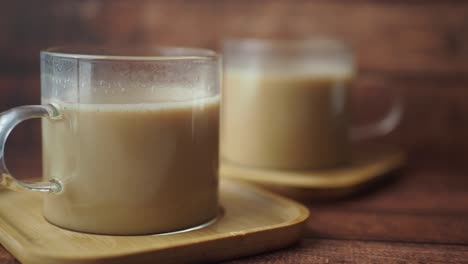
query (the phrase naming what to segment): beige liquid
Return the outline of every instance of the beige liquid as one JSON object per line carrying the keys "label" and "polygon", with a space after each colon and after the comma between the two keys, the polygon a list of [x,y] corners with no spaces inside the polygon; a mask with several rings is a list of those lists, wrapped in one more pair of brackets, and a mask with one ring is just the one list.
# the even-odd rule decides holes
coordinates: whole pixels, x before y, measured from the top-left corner
{"label": "beige liquid", "polygon": [[352,76],[351,72],[344,68],[320,68],[321,71],[302,72],[293,70],[257,72],[228,68],[225,75],[225,84],[223,92],[223,100],[221,140],[221,156],[228,161],[248,166],[279,169],[312,169],[329,167],[346,163],[349,157],[348,126],[349,111],[347,90]]}
{"label": "beige liquid", "polygon": [[45,195],[44,214],[47,220],[59,226],[78,231],[107,234],[142,234],[166,232],[184,229],[205,223],[215,217],[218,209],[217,188],[219,96],[212,98],[173,103],[135,104],[80,104],[71,106],[63,105],[63,118],[59,120],[43,120],[43,152],[45,177],[59,179],[63,185],[63,192],[57,195]]}

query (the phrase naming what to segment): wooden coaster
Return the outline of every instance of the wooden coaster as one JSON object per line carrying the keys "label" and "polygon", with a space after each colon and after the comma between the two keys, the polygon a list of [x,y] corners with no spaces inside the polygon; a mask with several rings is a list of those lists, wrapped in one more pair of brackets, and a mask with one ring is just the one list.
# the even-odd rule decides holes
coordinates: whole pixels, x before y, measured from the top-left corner
{"label": "wooden coaster", "polygon": [[5,190],[0,190],[0,243],[22,263],[166,263],[191,263],[210,262],[254,254],[287,246],[297,241],[300,237],[305,221],[309,214],[308,209],[297,203],[269,192],[229,180],[222,180],[220,186],[220,200],[224,212],[215,223],[202,229],[188,232],[165,235],[123,236],[92,235],[65,230],[49,224],[41,215],[41,193],[22,193]]}
{"label": "wooden coaster", "polygon": [[334,198],[346,195],[354,192],[366,184],[375,180],[389,172],[402,166],[406,158],[404,152],[399,148],[395,146],[371,144],[371,145],[354,146],[352,152],[352,159],[348,166],[310,171],[299,171],[273,170],[244,167],[224,161],[222,161],[220,169],[220,175],[225,178],[230,178],[245,181],[259,185],[268,189],[299,200],[307,200],[313,198]]}

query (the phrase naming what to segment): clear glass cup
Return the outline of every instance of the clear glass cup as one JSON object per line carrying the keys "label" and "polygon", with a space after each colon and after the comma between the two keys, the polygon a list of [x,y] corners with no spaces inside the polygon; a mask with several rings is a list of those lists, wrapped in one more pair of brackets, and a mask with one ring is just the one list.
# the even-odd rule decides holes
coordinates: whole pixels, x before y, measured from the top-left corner
{"label": "clear glass cup", "polygon": [[[48,221],[60,227],[83,232],[122,235],[149,234],[177,231],[203,225],[213,220],[218,214],[218,157],[220,81],[220,58],[214,51],[191,48],[145,47],[122,48],[114,47],[93,48],[84,47],[60,47],[41,51],[41,69],[42,105],[16,107],[0,114],[0,162],[1,184],[11,189],[46,192],[44,199],[43,214]],[[22,120],[42,117],[43,159],[43,181],[31,183],[17,180],[9,173],[4,161],[5,142],[12,129]]]}
{"label": "clear glass cup", "polygon": [[350,143],[354,140],[384,135],[393,130],[399,122],[402,110],[400,100],[396,98],[387,115],[382,119],[374,123],[358,126],[351,123],[350,91],[356,71],[353,49],[340,40],[320,38],[321,39],[287,40],[237,39],[227,40],[224,44],[224,81],[221,126],[221,156],[225,161],[244,166],[274,169],[301,170],[319,169],[342,166],[350,161]]}

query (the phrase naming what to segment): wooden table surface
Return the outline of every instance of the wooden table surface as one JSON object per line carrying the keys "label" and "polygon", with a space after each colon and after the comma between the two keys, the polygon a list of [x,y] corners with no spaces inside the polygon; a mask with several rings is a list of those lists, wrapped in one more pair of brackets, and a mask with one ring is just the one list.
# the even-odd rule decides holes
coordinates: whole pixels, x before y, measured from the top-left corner
{"label": "wooden table surface", "polygon": [[[306,202],[312,213],[302,241],[293,247],[277,251],[230,261],[225,263],[338,263],[344,262],[361,263],[398,263],[411,262],[426,263],[430,262],[451,263],[468,263],[468,164],[464,155],[458,157],[435,151],[426,152],[411,153],[408,163],[404,168],[391,174],[383,181],[360,193],[342,200]],[[40,171],[40,159],[35,151],[9,151],[8,162],[14,172],[22,177],[36,176]],[[16,263],[13,257],[4,248],[0,248],[0,263]]]}
{"label": "wooden table surface", "polygon": [[[350,42],[356,48],[359,67],[359,74],[356,81],[357,117],[373,118],[388,97],[382,91],[397,92],[404,98],[405,115],[397,131],[385,139],[388,143],[402,145],[409,153],[409,159],[406,167],[367,191],[343,200],[324,202],[308,202],[311,213],[303,241],[291,248],[231,261],[226,263],[398,263],[411,262],[468,263],[468,26],[468,2],[457,0],[398,1],[390,0],[370,1],[360,0],[292,1],[272,0],[228,1],[210,0],[191,1],[181,0],[144,0],[138,1],[116,0],[112,1],[52,0],[47,1],[19,0],[3,2],[0,12],[0,111],[19,105],[39,103],[39,50],[49,46],[80,43],[89,44],[157,44],[217,48],[222,40],[229,37],[293,38],[325,35],[342,38]],[[21,125],[14,132],[8,144],[7,161],[13,172],[22,177],[38,176],[41,169],[39,149],[39,122],[35,120]],[[0,247],[0,263],[17,263],[8,252]]]}

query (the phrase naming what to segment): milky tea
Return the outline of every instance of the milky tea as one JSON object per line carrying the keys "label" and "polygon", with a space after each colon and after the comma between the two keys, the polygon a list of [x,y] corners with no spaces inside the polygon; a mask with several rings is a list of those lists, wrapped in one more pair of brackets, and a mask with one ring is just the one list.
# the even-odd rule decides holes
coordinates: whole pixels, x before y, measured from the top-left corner
{"label": "milky tea", "polygon": [[244,166],[279,169],[307,169],[326,168],[345,164],[349,158],[348,123],[349,118],[348,91],[353,75],[347,68],[336,65],[312,66],[300,68],[291,67],[257,70],[227,67],[224,80],[222,120],[221,157],[227,161]]}
{"label": "milky tea", "polygon": [[65,228],[93,233],[130,234],[156,233],[183,229],[207,222],[215,217],[218,209],[217,195],[218,141],[219,95],[206,98],[169,102],[141,104],[61,104],[63,118],[57,120],[43,119],[43,154],[44,176],[58,179],[62,182],[63,190],[61,194],[45,196],[44,215],[49,221]]}

